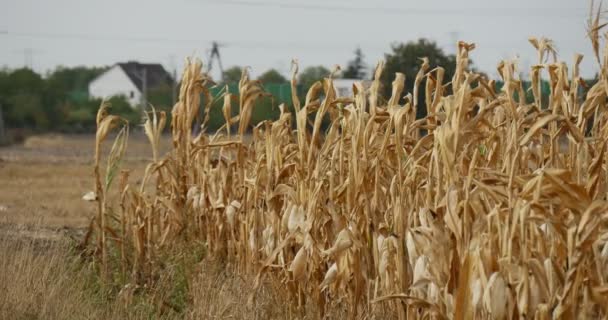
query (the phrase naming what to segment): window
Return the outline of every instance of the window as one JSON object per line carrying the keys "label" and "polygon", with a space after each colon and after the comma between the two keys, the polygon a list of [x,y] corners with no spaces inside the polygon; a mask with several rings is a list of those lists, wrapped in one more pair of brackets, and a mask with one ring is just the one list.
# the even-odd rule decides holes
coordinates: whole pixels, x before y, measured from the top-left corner
{"label": "window", "polygon": [[130,91],[130,98],[134,98],[134,91]]}

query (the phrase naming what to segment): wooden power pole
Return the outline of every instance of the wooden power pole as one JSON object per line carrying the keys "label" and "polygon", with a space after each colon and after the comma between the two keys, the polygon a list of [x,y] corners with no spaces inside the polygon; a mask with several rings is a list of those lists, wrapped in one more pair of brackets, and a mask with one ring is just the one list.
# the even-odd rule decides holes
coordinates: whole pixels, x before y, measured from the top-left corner
{"label": "wooden power pole", "polygon": [[1,103],[0,106],[0,145],[4,145],[4,144],[8,143],[5,130],[3,115],[3,111]]}
{"label": "wooden power pole", "polygon": [[142,71],[142,110],[146,110],[147,106],[147,96],[148,92],[147,83],[147,70],[145,66]]}

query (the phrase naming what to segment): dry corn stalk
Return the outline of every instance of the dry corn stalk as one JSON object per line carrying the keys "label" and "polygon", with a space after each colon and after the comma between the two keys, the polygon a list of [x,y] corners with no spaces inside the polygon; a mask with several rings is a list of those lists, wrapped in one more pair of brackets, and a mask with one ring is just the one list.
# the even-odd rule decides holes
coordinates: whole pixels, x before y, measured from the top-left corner
{"label": "dry corn stalk", "polygon": [[[608,114],[606,107],[608,76],[603,72],[584,98],[579,94],[578,55],[571,78],[564,62],[546,63],[546,56],[556,54],[550,39],[529,40],[539,52],[539,65],[531,67],[533,100],[527,101],[514,61],[501,61],[498,70],[505,83],[500,91],[494,90],[494,82],[468,70],[468,58],[475,45],[459,42],[456,71],[449,88],[444,85],[444,68],[430,70],[425,58],[414,81],[414,93],[402,104],[404,76],[397,73],[391,97],[381,100],[378,87],[384,64],[378,63],[370,90],[356,83],[354,97],[337,99],[331,78],[315,83],[309,90],[303,105],[294,93],[292,111],[282,105],[280,118],[253,126],[249,123],[256,99],[265,94],[257,82],[250,80],[247,70],[242,73],[238,97],[225,93],[223,111],[227,126],[212,136],[202,133],[192,140],[192,125],[209,82],[200,62],[187,61],[179,100],[173,110],[172,134],[174,150],[147,167],[145,182],[152,175],[158,177],[154,193],[130,190],[122,199],[127,229],[120,241],[131,244],[135,251],[124,255],[135,275],[148,275],[163,262],[155,260],[156,251],[173,250],[179,239],[199,239],[213,255],[235,264],[241,272],[257,273],[256,287],[268,273],[286,282],[285,290],[300,310],[314,303],[322,316],[329,309],[345,306],[353,317],[385,308],[401,319],[426,318],[541,318],[606,317],[608,244],[606,137],[608,133]],[[430,109],[428,117],[416,120],[417,91],[422,84],[426,89],[425,105]],[[541,106],[540,85],[545,70],[552,89],[546,110]],[[154,151],[162,125],[153,118],[145,126]],[[232,100],[239,99],[240,115],[231,117]],[[238,138],[233,140],[229,126],[238,123]],[[608,56],[599,60],[601,70],[608,70]],[[109,127],[113,122],[101,116],[100,128]],[[295,61],[291,87],[296,87],[297,65]],[[331,122],[325,130],[320,124],[327,114]],[[591,34],[603,26],[593,19]]]}

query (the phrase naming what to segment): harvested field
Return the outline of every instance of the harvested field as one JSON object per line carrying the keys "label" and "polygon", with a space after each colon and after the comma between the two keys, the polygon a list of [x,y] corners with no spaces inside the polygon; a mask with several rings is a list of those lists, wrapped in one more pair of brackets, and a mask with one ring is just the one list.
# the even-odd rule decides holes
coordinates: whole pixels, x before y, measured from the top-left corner
{"label": "harvested field", "polygon": [[[82,200],[84,193],[95,188],[91,168],[94,150],[90,143],[94,136],[88,135],[54,135],[49,138],[45,136],[36,136],[29,139],[23,144],[0,148],[0,219],[0,223],[34,225],[59,228],[85,228],[95,212],[94,206]],[[124,168],[138,171],[142,163],[152,157],[144,135],[134,135],[131,140],[131,151],[125,155]]]}

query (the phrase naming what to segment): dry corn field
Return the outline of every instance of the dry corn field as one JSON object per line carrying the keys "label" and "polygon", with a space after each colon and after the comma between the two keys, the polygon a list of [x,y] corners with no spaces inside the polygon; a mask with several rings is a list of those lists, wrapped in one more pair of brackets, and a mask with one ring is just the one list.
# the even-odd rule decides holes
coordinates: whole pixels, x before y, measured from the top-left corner
{"label": "dry corn field", "polygon": [[[314,84],[302,102],[294,94],[292,106],[281,106],[281,118],[250,126],[250,118],[255,101],[266,93],[244,70],[239,85],[239,95],[223,94],[223,110],[227,124],[216,133],[206,133],[204,118],[200,135],[191,134],[201,102],[210,102],[209,81],[199,60],[189,60],[184,70],[179,99],[172,112],[172,150],[163,155],[156,151],[160,135],[167,122],[165,113],[150,111],[144,126],[155,160],[147,165],[141,186],[131,185],[128,171],[120,171],[120,160],[127,147],[128,125],[103,105],[99,110],[96,146],[98,150],[111,130],[120,130],[105,163],[97,151],[95,164],[96,192],[88,197],[97,203],[98,214],[85,240],[108,282],[115,277],[126,277],[135,285],[151,284],[162,274],[164,256],[197,245],[205,249],[209,255],[234,267],[241,274],[253,275],[255,289],[271,279],[282,283],[281,290],[290,302],[291,318],[322,318],[338,313],[350,318],[449,319],[503,319],[522,318],[547,319],[601,318],[608,317],[608,170],[605,152],[608,135],[608,56],[599,54],[599,17],[591,24],[590,33],[598,64],[599,81],[581,95],[584,85],[578,69],[582,56],[575,56],[572,65],[548,59],[555,50],[548,39],[529,39],[538,52],[538,63],[529,70],[534,100],[528,102],[514,61],[502,61],[497,69],[505,85],[497,91],[494,82],[467,68],[474,45],[459,42],[456,72],[452,79],[445,79],[442,67],[432,69],[424,58],[415,80],[396,73],[391,97],[381,98],[380,78],[384,64],[378,63],[370,89],[356,83],[351,98],[337,98],[330,77]],[[540,82],[543,77],[550,81],[551,91],[548,101],[541,101]],[[416,120],[416,109],[426,104],[429,116]],[[413,93],[404,92],[404,80],[414,82]],[[256,308],[256,293],[251,294],[247,302],[250,308]],[[292,85],[295,93],[297,66],[294,62]],[[420,88],[426,88],[424,102],[417,99]],[[239,115],[231,118],[231,110],[238,107]],[[331,124],[322,130],[324,118]],[[201,106],[208,111],[212,103]],[[251,138],[243,138],[252,129]]]}

